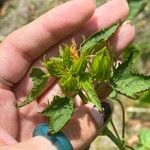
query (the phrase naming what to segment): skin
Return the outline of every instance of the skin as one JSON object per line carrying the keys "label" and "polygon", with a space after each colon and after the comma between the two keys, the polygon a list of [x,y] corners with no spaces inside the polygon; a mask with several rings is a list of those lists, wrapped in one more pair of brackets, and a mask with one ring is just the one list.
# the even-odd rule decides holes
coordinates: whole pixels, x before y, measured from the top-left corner
{"label": "skin", "polygon": [[[46,92],[39,99],[24,107],[19,110],[16,109],[15,104],[24,100],[32,88],[33,84],[27,73],[30,67],[35,66],[41,67],[39,61],[43,58],[43,54],[47,57],[57,55],[58,51],[58,46],[62,43],[69,43],[73,36],[79,45],[83,39],[81,35],[85,35],[86,38],[95,32],[111,25],[120,19],[124,20],[128,13],[128,6],[126,0],[112,0],[96,9],[95,6],[94,0],[73,0],[51,10],[31,23],[15,31],[6,37],[0,46],[0,76],[14,83],[15,83],[13,88],[7,86],[0,83],[0,107],[1,111],[0,116],[0,150],[29,150],[35,148],[38,150],[51,150],[55,149],[51,142],[42,137],[36,137],[32,138],[32,132],[36,125],[42,122],[46,122],[45,118],[41,117],[38,112],[42,110],[47,105],[47,101],[51,101],[53,94],[61,94],[60,88],[57,82],[54,78],[49,79]],[[90,104],[83,105],[77,97],[76,103],[77,107],[76,111],[68,125],[62,130],[70,140],[75,150],[76,149],[84,149],[97,135],[105,125],[102,115]],[[129,22],[125,22],[118,30],[114,36],[110,41],[113,48],[117,56],[121,53],[124,48],[134,40],[135,34],[134,27]]]}

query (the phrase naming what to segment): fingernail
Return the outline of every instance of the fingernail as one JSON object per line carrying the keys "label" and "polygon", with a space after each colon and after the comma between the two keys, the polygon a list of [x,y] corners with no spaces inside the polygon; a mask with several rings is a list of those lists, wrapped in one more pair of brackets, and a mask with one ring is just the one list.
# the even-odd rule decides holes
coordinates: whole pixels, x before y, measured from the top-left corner
{"label": "fingernail", "polygon": [[126,24],[133,25],[131,20],[129,20],[125,21],[122,25],[128,25]]}
{"label": "fingernail", "polygon": [[101,104],[104,109],[104,111],[102,112],[105,124],[106,123],[108,122],[110,118],[112,113],[112,109],[109,103],[105,102],[102,102]]}

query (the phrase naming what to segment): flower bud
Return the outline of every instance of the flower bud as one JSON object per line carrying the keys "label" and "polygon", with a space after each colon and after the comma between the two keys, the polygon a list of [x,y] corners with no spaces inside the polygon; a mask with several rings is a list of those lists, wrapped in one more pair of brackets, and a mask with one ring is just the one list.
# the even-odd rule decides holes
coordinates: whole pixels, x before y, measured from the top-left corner
{"label": "flower bud", "polygon": [[86,69],[87,63],[87,57],[82,56],[75,62],[74,63],[72,66],[72,70],[73,74],[78,75],[84,73]]}
{"label": "flower bud", "polygon": [[103,49],[99,51],[93,59],[92,61],[91,68],[92,73],[96,79],[102,82],[106,81],[110,81],[109,80],[111,76],[111,72],[112,60],[110,56],[109,57],[109,53],[106,48],[105,46]]}
{"label": "flower bud", "polygon": [[78,88],[79,82],[78,83],[78,78],[73,77],[71,74],[65,74],[60,80],[59,82],[62,90],[63,91],[65,95],[71,96],[75,96]]}

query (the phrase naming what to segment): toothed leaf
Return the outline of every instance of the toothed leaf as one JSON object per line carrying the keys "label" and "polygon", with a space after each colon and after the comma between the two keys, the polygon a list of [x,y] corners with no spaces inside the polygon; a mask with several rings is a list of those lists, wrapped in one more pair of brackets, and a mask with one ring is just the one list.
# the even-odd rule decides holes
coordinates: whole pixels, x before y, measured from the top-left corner
{"label": "toothed leaf", "polygon": [[31,73],[30,71],[30,76],[32,79],[33,83],[33,87],[30,93],[27,97],[25,101],[17,105],[18,108],[26,105],[30,103],[35,100],[37,100],[38,97],[41,96],[41,95],[43,92],[45,88],[46,84],[48,80],[48,75],[44,73],[41,69],[37,68],[32,68]]}
{"label": "toothed leaf", "polygon": [[147,3],[145,0],[128,0],[130,10],[129,15],[127,19],[130,20],[134,19],[135,17],[139,15],[139,13],[141,13],[144,9]]}
{"label": "toothed leaf", "polygon": [[140,104],[147,104],[145,105],[150,106],[150,90],[148,91],[147,91],[141,94],[139,98]]}
{"label": "toothed leaf", "polygon": [[136,51],[133,51],[127,60],[118,67],[114,72],[113,81],[112,88],[119,93],[120,93],[134,99],[138,98],[138,94],[142,92],[146,91],[150,89],[150,76],[145,76],[141,74],[135,73],[134,73],[132,65],[134,64],[134,60],[136,59],[135,54],[136,54],[137,56]]}
{"label": "toothed leaf", "polygon": [[142,131],[141,129],[139,136],[140,142],[145,148],[145,150],[146,150],[150,149],[150,129],[143,129]]}
{"label": "toothed leaf", "polygon": [[92,61],[91,66],[91,70],[94,77],[99,81],[109,81],[111,76],[112,60],[110,56],[109,57],[109,52],[108,52],[106,47],[105,46],[102,50],[97,53],[96,54]]}
{"label": "toothed leaf", "polygon": [[87,65],[87,57],[85,56],[81,56],[77,61],[76,59],[76,63],[75,61],[71,68],[73,74],[75,75],[79,75],[85,72]]}
{"label": "toothed leaf", "polygon": [[68,67],[66,68],[70,68],[72,64],[71,56],[70,47],[66,44],[62,47],[61,48],[60,52],[60,56],[63,60],[63,64],[65,68]]}
{"label": "toothed leaf", "polygon": [[57,58],[55,57],[56,58],[53,57],[49,59],[50,60],[44,61],[42,63],[42,65],[47,68],[48,71],[51,76],[56,77],[60,77],[65,71],[65,69],[63,65],[63,60],[58,57]]}
{"label": "toothed leaf", "polygon": [[49,105],[47,107],[42,113],[42,115],[48,118],[49,122],[50,133],[52,134],[56,133],[64,127],[71,118],[72,115],[74,110],[73,104],[73,100],[72,99],[68,97],[64,97],[54,96],[52,103]]}
{"label": "toothed leaf", "polygon": [[78,93],[77,92],[79,85],[79,81],[77,77],[73,77],[72,74],[66,73],[66,74],[62,76],[62,77],[59,81],[60,86],[62,90],[64,93],[65,94],[69,96],[74,96]]}
{"label": "toothed leaf", "polygon": [[83,89],[86,94],[88,98],[89,103],[90,102],[97,107],[98,110],[102,111],[100,100],[97,95],[91,80],[90,81],[90,76],[89,78],[88,74],[84,74],[80,79],[80,85],[82,89]]}
{"label": "toothed leaf", "polygon": [[104,30],[102,30],[91,36],[89,39],[85,40],[86,41],[82,43],[81,48],[81,53],[83,53],[87,52],[91,54],[92,53],[94,52],[92,51],[98,51],[105,46],[105,41],[107,41],[115,32],[119,26],[119,22],[118,24],[116,24]]}

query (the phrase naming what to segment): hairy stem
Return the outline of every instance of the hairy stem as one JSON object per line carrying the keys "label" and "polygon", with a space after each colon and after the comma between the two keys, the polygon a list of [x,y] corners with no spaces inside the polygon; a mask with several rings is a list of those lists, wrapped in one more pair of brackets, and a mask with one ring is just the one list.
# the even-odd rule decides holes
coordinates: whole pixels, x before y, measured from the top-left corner
{"label": "hairy stem", "polygon": [[124,140],[125,136],[125,112],[124,107],[122,103],[119,99],[115,99],[120,105],[121,106],[122,114],[122,137]]}
{"label": "hairy stem", "polygon": [[86,75],[87,76],[83,76],[81,80],[80,84],[82,88],[86,94],[88,102],[90,102],[94,104],[99,111],[102,111],[103,110],[101,104],[100,100],[96,92],[92,83],[93,82],[89,80],[91,79]]}
{"label": "hairy stem", "polygon": [[85,105],[88,101],[87,98],[83,93],[82,91],[78,91],[78,94],[82,100]]}
{"label": "hairy stem", "polygon": [[127,149],[135,150],[133,147],[126,145],[125,147],[129,148]]}
{"label": "hairy stem", "polygon": [[126,150],[126,149],[123,142],[119,139],[117,138],[116,137],[108,127],[105,127],[104,131],[104,135],[108,136],[116,145],[119,149],[120,150]]}
{"label": "hairy stem", "polygon": [[115,133],[117,137],[117,138],[121,140],[116,128],[112,119],[110,120],[111,126],[112,126]]}

